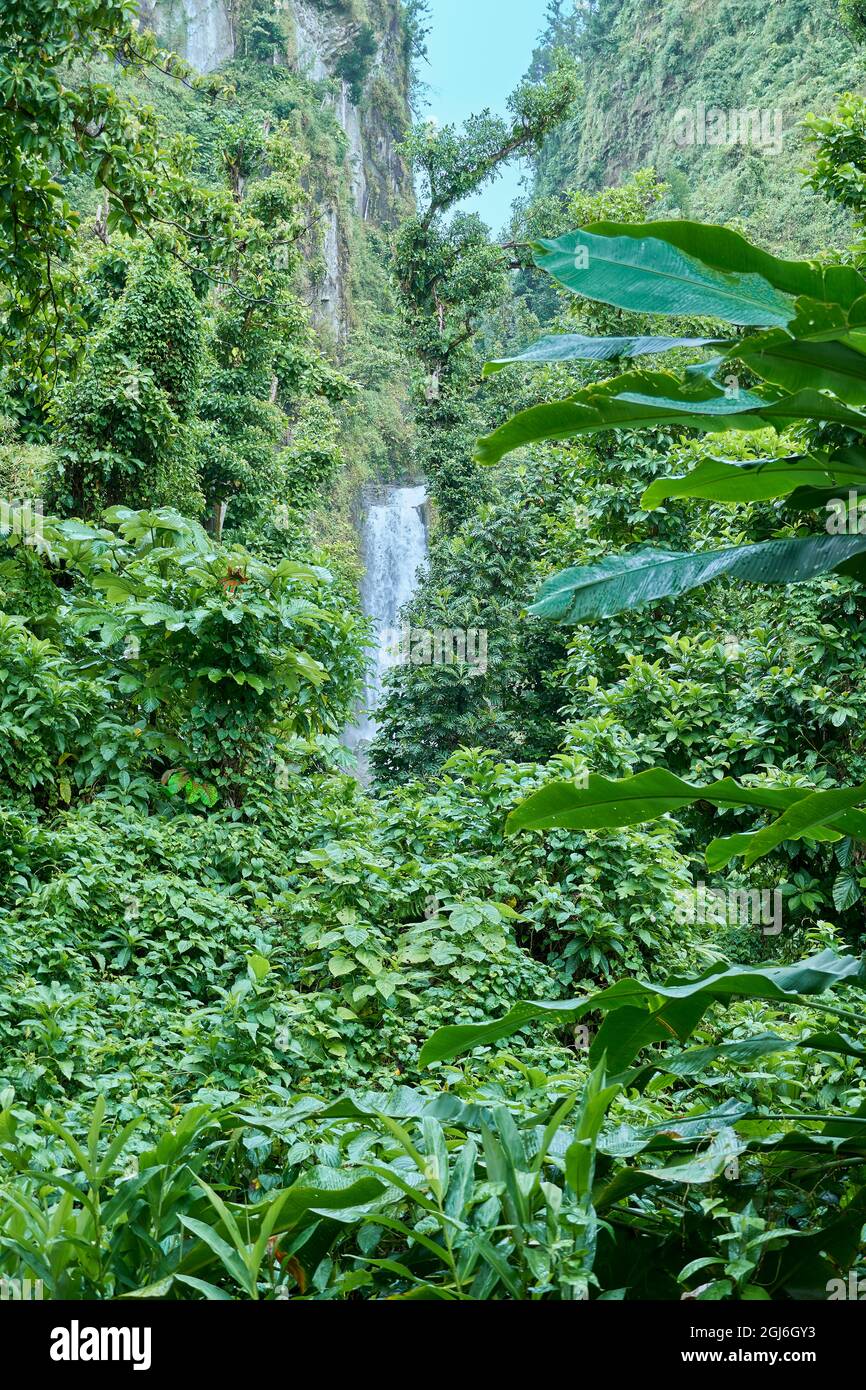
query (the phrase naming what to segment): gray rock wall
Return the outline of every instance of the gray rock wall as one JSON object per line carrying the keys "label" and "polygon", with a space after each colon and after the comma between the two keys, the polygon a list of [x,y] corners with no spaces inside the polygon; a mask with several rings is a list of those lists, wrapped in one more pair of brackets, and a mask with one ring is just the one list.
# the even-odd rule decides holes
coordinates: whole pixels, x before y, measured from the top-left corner
{"label": "gray rock wall", "polygon": [[[356,217],[380,225],[394,222],[397,208],[412,196],[408,173],[396,150],[403,133],[393,114],[379,111],[375,97],[368,99],[372,83],[386,81],[393,92],[405,94],[407,83],[399,13],[401,0],[394,0],[377,11],[386,15],[386,23],[375,26],[378,48],[367,80],[365,96],[357,106],[351,101],[349,84],[340,80],[328,98],[347,138],[346,187]],[[202,72],[210,72],[236,55],[236,28],[242,0],[144,0],[144,18],[166,44]],[[287,21],[286,28],[291,35],[281,60],[315,81],[333,78],[340,58],[354,43],[358,25],[340,5],[323,0],[273,0]],[[323,256],[327,270],[312,306],[315,314],[340,339],[345,336],[347,315],[345,229],[341,225],[337,201],[317,210],[324,224]]]}

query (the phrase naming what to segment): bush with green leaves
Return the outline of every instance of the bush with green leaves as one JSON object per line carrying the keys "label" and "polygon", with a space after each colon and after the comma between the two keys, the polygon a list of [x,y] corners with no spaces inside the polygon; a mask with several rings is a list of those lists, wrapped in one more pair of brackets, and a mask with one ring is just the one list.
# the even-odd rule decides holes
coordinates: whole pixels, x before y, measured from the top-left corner
{"label": "bush with green leaves", "polygon": [[[593,837],[563,834],[547,847],[533,836],[516,856],[501,838],[503,816],[543,774],[531,765],[503,765],[477,754],[457,756],[435,787],[411,786],[373,804],[346,775],[316,772],[323,750],[295,738],[276,764],[253,771],[242,806],[186,808],[150,787],[151,811],[132,809],[138,783],[128,787],[125,805],[105,789],[88,802],[80,796],[54,824],[12,818],[5,825],[10,889],[0,923],[6,982],[0,1005],[5,1077],[26,1101],[63,1097],[71,1115],[103,1092],[125,1120],[140,1108],[165,1115],[171,1104],[223,1096],[255,1098],[279,1075],[299,1092],[418,1079],[417,1056],[428,1033],[456,1017],[470,1023],[523,993],[550,994],[559,985],[611,977],[617,969],[689,954],[671,930],[677,885],[685,884],[685,865],[666,830],[626,832],[609,848]],[[558,1055],[542,1045],[533,1062]]]}
{"label": "bush with green leaves", "polygon": [[70,655],[47,640],[37,639],[21,618],[0,612],[0,783],[6,805],[31,804],[44,812],[70,802],[74,796],[90,794],[95,786],[108,781],[117,791],[132,798],[141,794],[146,752],[153,751],[153,742],[130,722],[124,722],[114,703],[114,693],[108,680],[85,675]]}
{"label": "bush with green leaves", "polygon": [[195,516],[204,505],[196,469],[191,422],[202,372],[204,347],[201,312],[186,272],[166,252],[151,251],[134,267],[124,291],[89,342],[80,375],[67,386],[57,407],[58,476],[53,480],[51,504],[67,513],[90,517],[115,504],[173,506]]}
{"label": "bush with green leaves", "polygon": [[[49,1296],[109,1297],[136,1292],[162,1298],[419,1298],[453,1300],[642,1299],[821,1298],[839,1270],[859,1269],[865,1193],[858,1180],[864,1142],[862,1047],[830,1024],[808,1032],[810,1012],[856,1022],[863,986],[861,962],[826,950],[787,969],[719,966],[660,984],[626,980],[568,1003],[522,1003],[497,1022],[443,1028],[429,1039],[420,1060],[449,1076],[449,1090],[409,1088],[297,1099],[280,1086],[255,1106],[216,1098],[143,1136],[141,1116],[110,1122],[104,1099],[97,1099],[82,1136],[23,1105],[8,1088],[0,1100],[0,1176],[5,1194],[1,1269],[16,1278],[43,1278]],[[497,1047],[539,1017],[558,1027],[600,1015],[586,1065],[545,1074]],[[484,1083],[464,1081],[454,1058],[493,1048]],[[820,1077],[822,1098],[805,1114],[777,1113],[779,1093],[811,1095]],[[718,1036],[718,1006],[725,1006],[728,1032]]]}
{"label": "bush with green leaves", "polygon": [[[167,509],[138,512],[120,506],[106,512],[106,528],[93,528],[71,521],[47,527],[49,543],[58,546],[68,569],[83,579],[62,617],[79,638],[96,632],[103,667],[143,721],[169,734],[189,765],[185,790],[193,790],[192,774],[214,784],[213,795],[240,796],[252,762],[272,759],[277,725],[299,734],[339,728],[353,699],[360,666],[361,623],[321,606],[331,577],[326,570],[286,559],[271,567],[240,548],[221,548],[196,524]],[[330,672],[310,649],[341,654],[347,682],[328,694]]]}

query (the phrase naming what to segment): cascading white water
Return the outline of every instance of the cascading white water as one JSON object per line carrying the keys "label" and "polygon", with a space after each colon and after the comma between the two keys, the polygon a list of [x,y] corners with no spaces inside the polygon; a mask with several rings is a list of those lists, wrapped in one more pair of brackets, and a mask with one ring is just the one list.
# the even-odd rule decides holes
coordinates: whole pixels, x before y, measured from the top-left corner
{"label": "cascading white water", "polygon": [[366,748],[376,733],[375,712],[382,696],[384,674],[395,663],[391,636],[399,624],[401,611],[415,593],[419,570],[427,555],[427,531],[423,512],[427,498],[424,486],[395,486],[376,487],[367,491],[362,527],[362,552],[366,571],[361,586],[362,608],[375,624],[375,647],[370,656],[361,708],[355,724],[346,731],[345,744],[358,755],[359,776],[366,777]]}

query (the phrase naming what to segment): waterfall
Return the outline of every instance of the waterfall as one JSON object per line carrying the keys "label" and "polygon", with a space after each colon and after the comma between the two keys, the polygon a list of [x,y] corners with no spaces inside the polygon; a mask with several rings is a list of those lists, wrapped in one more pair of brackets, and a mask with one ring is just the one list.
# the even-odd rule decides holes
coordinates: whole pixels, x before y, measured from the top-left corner
{"label": "waterfall", "polygon": [[360,779],[366,781],[366,749],[376,732],[375,711],[381,699],[385,673],[394,663],[393,645],[389,639],[399,625],[401,611],[415,593],[419,569],[427,556],[427,533],[424,515],[426,491],[423,486],[394,486],[369,487],[363,493],[362,548],[365,571],[361,586],[362,609],[375,625],[374,645],[368,665],[362,701],[355,724],[346,731],[344,743],[357,754]]}

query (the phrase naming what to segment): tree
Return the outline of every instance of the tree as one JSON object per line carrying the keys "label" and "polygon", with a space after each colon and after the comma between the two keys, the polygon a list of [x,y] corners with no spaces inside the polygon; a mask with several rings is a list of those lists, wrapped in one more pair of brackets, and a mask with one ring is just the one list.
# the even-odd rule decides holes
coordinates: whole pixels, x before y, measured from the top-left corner
{"label": "tree", "polygon": [[191,515],[199,514],[202,504],[196,465],[193,421],[203,367],[204,348],[202,314],[188,275],[166,249],[153,245],[134,264],[125,290],[89,342],[81,373],[62,391],[55,408],[57,446],[63,474],[54,481],[52,503],[64,512],[84,516],[98,515],[104,507],[117,504],[158,506],[172,504]]}
{"label": "tree", "polygon": [[411,109],[416,113],[423,105],[423,97],[429,89],[427,84],[421,79],[420,72],[422,64],[428,61],[427,38],[432,29],[431,0],[404,0],[402,8],[403,42],[404,58],[409,75],[409,82]]}
{"label": "tree", "polygon": [[[704,458],[687,475],[659,480],[647,490],[642,505],[656,508],[669,498],[702,498],[729,503],[787,497],[795,511],[830,506],[866,484],[866,451],[858,441],[866,432],[866,361],[861,330],[866,280],[854,267],[780,260],[727,229],[683,221],[640,225],[602,224],[536,245],[536,259],[572,292],[619,307],[675,315],[684,311],[714,315],[753,333],[716,340],[717,355],[681,373],[633,370],[560,401],[528,409],[479,442],[478,460],[491,464],[526,443],[591,434],[619,426],[638,428],[677,423],[710,433],[753,430],[767,424],[799,430],[800,448],[793,456],[757,460]],[[761,828],[714,841],[707,850],[708,865],[715,870],[742,856],[746,868],[790,839],[866,840],[866,785],[823,790],[743,786],[729,779],[697,787],[656,768],[624,782],[591,775],[587,790],[560,783],[529,801],[514,823],[594,828],[639,823],[696,802],[771,810],[778,818]],[[724,575],[752,583],[798,583],[831,572],[866,577],[866,539],[856,524],[806,535],[692,554],[647,547],[558,574],[545,584],[531,612],[573,625],[691,591]],[[523,360],[590,360],[606,354],[633,359],[662,349],[659,338],[601,339],[548,339],[523,355]],[[690,342],[671,339],[667,350],[681,349]],[[758,380],[756,386],[742,386],[745,371]]]}
{"label": "tree", "polygon": [[403,148],[421,183],[421,206],[417,215],[402,225],[395,246],[395,271],[401,295],[406,342],[422,369],[417,425],[421,446],[420,460],[445,527],[453,530],[470,514],[483,492],[467,446],[471,435],[480,423],[471,388],[475,364],[473,342],[483,316],[500,299],[511,258],[491,241],[478,216],[459,213],[447,224],[445,217],[463,198],[497,176],[502,164],[520,153],[537,148],[570,107],[578,89],[573,65],[563,57],[541,85],[522,84],[509,99],[509,121],[484,112],[457,126],[416,125]]}
{"label": "tree", "polygon": [[[348,381],[326,364],[312,340],[308,314],[299,297],[296,283],[307,198],[300,183],[305,166],[286,125],[271,129],[263,113],[249,112],[221,117],[216,157],[232,196],[235,256],[226,292],[218,295],[209,324],[209,352],[199,402],[199,467],[208,510],[218,534],[224,521],[236,539],[274,545],[285,508],[308,501],[309,479],[299,479],[299,458],[292,427],[302,417],[300,435],[312,445],[306,460],[318,490],[326,490],[342,455],[327,421],[327,398],[339,399],[351,389]],[[303,399],[308,395],[321,406],[316,426]]]}
{"label": "tree", "polygon": [[866,4],[861,0],[839,0],[839,14],[841,22],[855,43],[862,44],[866,39]]}
{"label": "tree", "polygon": [[[131,232],[154,215],[153,187],[162,176],[163,160],[153,111],[120,97],[115,88],[90,75],[94,62],[155,64],[179,75],[190,71],[178,60],[160,55],[153,38],[137,28],[134,0],[8,0],[0,12],[0,152],[6,185],[0,207],[0,364],[5,375],[32,397],[50,389],[56,379],[65,323],[76,318],[74,279],[70,271],[78,218],[62,186],[69,173],[85,174],[106,196],[108,226]],[[75,81],[68,80],[73,58],[77,63]]]}
{"label": "tree", "polygon": [[808,182],[816,192],[853,212],[862,233],[866,224],[866,101],[859,95],[848,93],[840,101],[832,114],[825,117],[809,116],[804,123],[816,156],[808,173]]}

